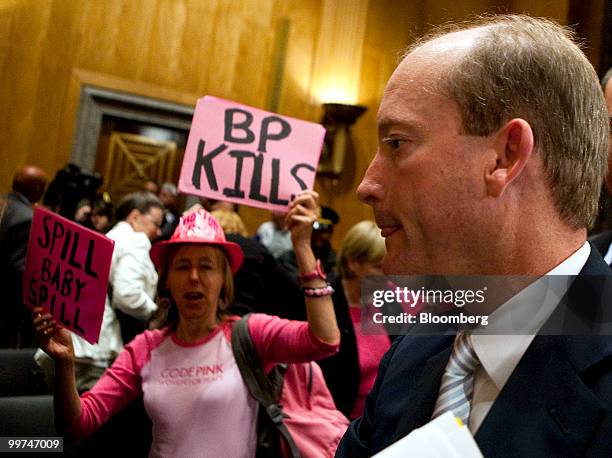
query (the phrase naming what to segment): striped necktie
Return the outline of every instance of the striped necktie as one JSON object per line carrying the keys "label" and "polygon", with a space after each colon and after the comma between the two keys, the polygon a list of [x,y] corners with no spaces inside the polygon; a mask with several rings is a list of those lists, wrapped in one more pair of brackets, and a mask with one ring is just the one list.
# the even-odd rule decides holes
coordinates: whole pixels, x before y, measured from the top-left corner
{"label": "striped necktie", "polygon": [[442,378],[440,389],[432,417],[432,419],[451,410],[455,416],[461,419],[464,424],[468,425],[470,411],[470,407],[473,394],[474,370],[479,364],[478,358],[472,346],[470,336],[463,332],[458,334],[455,339],[451,355]]}

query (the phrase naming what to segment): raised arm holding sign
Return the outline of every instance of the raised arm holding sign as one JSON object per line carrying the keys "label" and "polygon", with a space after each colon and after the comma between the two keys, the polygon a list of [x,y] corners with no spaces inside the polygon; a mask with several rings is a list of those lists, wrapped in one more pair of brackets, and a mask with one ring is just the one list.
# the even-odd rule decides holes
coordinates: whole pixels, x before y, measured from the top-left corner
{"label": "raised arm holding sign", "polygon": [[278,115],[254,108],[207,96],[198,100],[189,136],[179,181],[179,190],[186,193],[278,211],[286,211],[291,200],[302,190],[312,189],[325,133],[324,128],[317,124]]}

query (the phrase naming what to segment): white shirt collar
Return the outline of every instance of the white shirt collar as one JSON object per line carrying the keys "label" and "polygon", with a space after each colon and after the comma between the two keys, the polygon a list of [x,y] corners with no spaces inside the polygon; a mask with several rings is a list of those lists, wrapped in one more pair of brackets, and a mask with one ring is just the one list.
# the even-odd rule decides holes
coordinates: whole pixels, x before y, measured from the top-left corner
{"label": "white shirt collar", "polygon": [[[500,335],[486,334],[472,334],[471,339],[475,351],[484,369],[499,389],[501,390],[514,370],[539,330],[558,305],[560,300],[565,294],[573,279],[565,277],[578,275],[586,263],[591,251],[590,243],[585,242],[580,248],[564,261],[547,273],[540,279],[499,307],[490,318],[490,324],[497,323],[501,326],[509,326],[510,321],[515,313],[534,313],[533,307],[535,299],[543,305],[536,311],[535,319],[529,321],[529,328],[520,330],[515,334]],[[547,282],[546,288],[541,287],[541,281]],[[541,297],[544,290],[547,297]],[[509,327],[503,327],[499,329],[512,329]]]}
{"label": "white shirt collar", "polygon": [[612,242],[609,246],[607,251],[604,257],[604,259],[608,265],[612,265]]}
{"label": "white shirt collar", "polygon": [[583,268],[591,252],[591,247],[588,241],[585,241],[583,245],[573,254],[560,264],[544,275],[578,275]]}

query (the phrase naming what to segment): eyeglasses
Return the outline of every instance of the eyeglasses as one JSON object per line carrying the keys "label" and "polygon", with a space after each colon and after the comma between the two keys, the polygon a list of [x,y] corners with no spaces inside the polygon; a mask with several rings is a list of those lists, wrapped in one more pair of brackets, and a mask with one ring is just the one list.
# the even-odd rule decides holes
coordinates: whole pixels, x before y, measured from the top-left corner
{"label": "eyeglasses", "polygon": [[150,223],[154,225],[158,228],[161,228],[163,224],[163,220],[161,218],[156,220],[151,213],[141,213],[146,220]]}

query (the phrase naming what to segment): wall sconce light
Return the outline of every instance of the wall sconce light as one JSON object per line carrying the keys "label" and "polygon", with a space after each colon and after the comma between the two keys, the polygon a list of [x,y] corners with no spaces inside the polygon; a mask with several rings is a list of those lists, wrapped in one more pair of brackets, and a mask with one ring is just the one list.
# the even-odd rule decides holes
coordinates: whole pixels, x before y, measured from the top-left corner
{"label": "wall sconce light", "polygon": [[342,172],[345,159],[352,151],[352,141],[350,133],[350,128],[367,109],[365,106],[334,103],[323,103],[324,115],[321,122],[326,129],[324,144],[318,169],[318,174],[322,176],[337,179]]}

